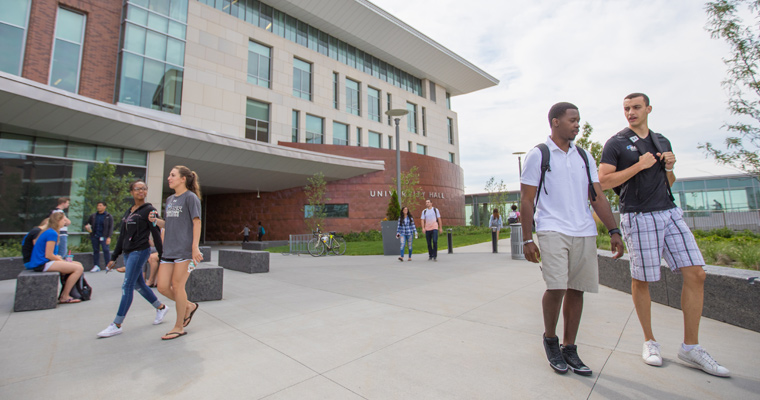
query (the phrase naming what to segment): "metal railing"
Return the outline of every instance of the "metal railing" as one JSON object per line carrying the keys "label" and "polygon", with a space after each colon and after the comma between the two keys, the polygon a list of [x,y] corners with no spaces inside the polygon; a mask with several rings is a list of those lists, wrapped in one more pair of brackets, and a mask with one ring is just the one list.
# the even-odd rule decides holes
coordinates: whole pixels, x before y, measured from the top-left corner
{"label": "metal railing", "polygon": [[289,254],[300,254],[304,253],[308,254],[307,246],[309,241],[315,236],[311,234],[301,234],[297,235],[289,235]]}
{"label": "metal railing", "polygon": [[720,228],[727,228],[738,231],[747,230],[755,232],[760,232],[760,210],[736,211],[708,210],[684,210],[683,217],[688,226],[692,229],[698,229],[707,231]]}

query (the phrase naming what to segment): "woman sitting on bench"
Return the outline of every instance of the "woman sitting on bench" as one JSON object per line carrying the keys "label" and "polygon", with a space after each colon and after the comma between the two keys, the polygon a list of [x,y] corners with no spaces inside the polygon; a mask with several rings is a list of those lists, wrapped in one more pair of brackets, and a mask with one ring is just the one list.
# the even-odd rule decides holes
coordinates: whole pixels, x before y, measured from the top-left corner
{"label": "woman sitting on bench", "polygon": [[49,217],[48,228],[39,235],[32,251],[32,256],[27,268],[38,272],[58,272],[65,275],[70,274],[67,278],[60,298],[58,303],[77,303],[81,301],[70,296],[71,289],[83,273],[83,267],[81,263],[77,262],[67,262],[60,256],[55,254],[58,252],[58,231],[63,224],[64,218],[64,213],[54,213]]}

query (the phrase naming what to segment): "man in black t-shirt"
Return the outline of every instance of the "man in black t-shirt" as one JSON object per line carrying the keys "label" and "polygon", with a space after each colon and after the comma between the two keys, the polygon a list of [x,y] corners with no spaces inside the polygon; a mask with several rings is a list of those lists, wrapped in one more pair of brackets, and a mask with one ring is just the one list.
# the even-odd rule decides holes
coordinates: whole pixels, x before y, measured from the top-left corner
{"label": "man in black t-shirt", "polygon": [[684,316],[684,339],[677,356],[689,364],[713,375],[725,377],[731,376],[729,370],[721,366],[699,345],[698,334],[703,305],[705,273],[702,268],[705,264],[694,237],[682,217],[682,210],[675,205],[670,189],[676,178],[673,171],[676,160],[669,141],[662,135],[648,129],[648,116],[652,109],[647,96],[641,93],[633,93],[624,98],[624,112],[629,126],[609,139],[605,144],[599,169],[599,178],[603,189],[615,188],[619,192],[621,208],[621,229],[629,251],[632,282],[632,297],[645,337],[642,356],[646,364],[657,366],[663,365],[659,344],[654,337],[651,324],[651,301],[648,283],[660,280],[660,267],[663,256],[671,270],[683,275],[682,299],[681,304]]}

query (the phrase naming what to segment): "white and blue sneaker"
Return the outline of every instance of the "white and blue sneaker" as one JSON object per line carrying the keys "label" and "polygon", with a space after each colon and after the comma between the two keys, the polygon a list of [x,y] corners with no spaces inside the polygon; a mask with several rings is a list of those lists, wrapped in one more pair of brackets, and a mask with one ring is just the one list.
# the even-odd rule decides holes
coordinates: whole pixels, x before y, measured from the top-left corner
{"label": "white and blue sneaker", "polygon": [[92,272],[97,272],[101,271],[100,267],[97,265],[96,265],[89,271]]}
{"label": "white and blue sneaker", "polygon": [[155,325],[162,323],[165,316],[168,312],[169,310],[169,306],[165,304],[163,309],[157,309],[156,311],[156,315],[155,319],[153,323]]}

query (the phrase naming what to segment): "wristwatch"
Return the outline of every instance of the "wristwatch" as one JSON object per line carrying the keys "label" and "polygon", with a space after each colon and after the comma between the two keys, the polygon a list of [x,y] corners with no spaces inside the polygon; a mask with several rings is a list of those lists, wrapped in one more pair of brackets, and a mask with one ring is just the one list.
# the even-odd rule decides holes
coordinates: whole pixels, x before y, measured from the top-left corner
{"label": "wristwatch", "polygon": [[622,236],[622,234],[619,228],[615,228],[610,230],[609,231],[610,238],[613,234],[617,234],[621,236]]}
{"label": "wristwatch", "polygon": [[529,243],[533,243],[534,241],[531,239],[527,240],[526,240],[522,242],[522,244],[523,246]]}

